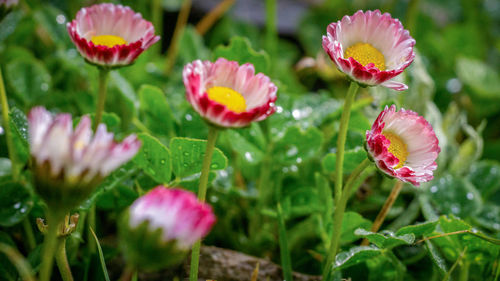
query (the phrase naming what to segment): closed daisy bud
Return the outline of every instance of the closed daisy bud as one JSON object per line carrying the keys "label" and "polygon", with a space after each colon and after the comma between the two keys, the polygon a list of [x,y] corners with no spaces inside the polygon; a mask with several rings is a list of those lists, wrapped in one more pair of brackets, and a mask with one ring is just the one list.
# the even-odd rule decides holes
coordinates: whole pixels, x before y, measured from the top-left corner
{"label": "closed daisy bud", "polygon": [[440,151],[439,143],[432,127],[424,118],[412,111],[403,109],[396,111],[396,107],[393,105],[389,108],[386,106],[375,121],[370,130],[366,132],[366,146],[368,153],[379,169],[385,173],[402,181],[411,183],[417,187],[421,182],[426,182],[433,179],[433,172],[437,167],[436,160]]}
{"label": "closed daisy bud", "polygon": [[405,84],[390,80],[398,75],[411,64],[415,56],[413,49],[415,41],[397,18],[393,19],[389,13],[382,14],[379,10],[364,12],[360,10],[352,16],[344,16],[340,21],[330,24],[327,29],[327,35],[323,37],[323,48],[328,54],[339,70],[346,74],[350,79],[364,86],[371,86],[380,85],[400,91],[408,89]]}
{"label": "closed daisy bud", "polygon": [[71,114],[60,114],[54,117],[44,107],[35,107],[30,111],[28,118],[30,146],[34,169],[35,185],[37,192],[46,202],[51,209],[66,212],[75,207],[88,197],[100,181],[118,167],[132,158],[137,152],[141,144],[135,135],[130,135],[120,143],[114,142],[112,133],[108,133],[104,124],[100,124],[94,137],[91,128],[91,121],[88,116],[84,116],[74,130]]}
{"label": "closed daisy bud", "polygon": [[251,122],[264,120],[275,111],[275,106],[277,87],[272,83],[268,77],[261,73],[255,74],[254,66],[248,63],[240,66],[236,61],[228,61],[224,58],[220,58],[214,63],[207,61],[203,62],[199,60],[192,62],[184,67],[183,76],[187,99],[198,113],[211,124],[221,127],[241,127],[248,126]]}
{"label": "closed daisy bud", "polygon": [[158,186],[136,200],[126,212],[119,226],[121,243],[128,263],[135,268],[148,271],[156,270],[181,262],[194,243],[208,234],[216,220],[211,208],[208,204],[199,201],[193,193],[181,189],[169,188]]}
{"label": "closed daisy bud", "polygon": [[103,3],[84,8],[78,11],[75,19],[67,24],[67,29],[72,40],[80,53],[85,59],[89,63],[108,68],[124,66],[130,64],[144,51],[161,38],[155,35],[155,29],[151,22],[144,20],[140,13],[136,13],[128,7],[107,3]]}

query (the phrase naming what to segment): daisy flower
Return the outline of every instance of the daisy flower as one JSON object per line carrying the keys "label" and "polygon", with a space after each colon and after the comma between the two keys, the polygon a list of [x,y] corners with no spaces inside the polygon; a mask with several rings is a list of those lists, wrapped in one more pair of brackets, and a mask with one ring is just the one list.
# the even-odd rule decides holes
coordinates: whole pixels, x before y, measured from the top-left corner
{"label": "daisy flower", "polygon": [[328,54],[339,70],[344,73],[352,80],[364,86],[370,86],[381,85],[395,90],[402,91],[408,88],[405,84],[390,80],[398,75],[411,64],[415,56],[413,49],[415,41],[397,18],[393,19],[389,13],[382,14],[379,10],[364,12],[360,10],[352,16],[344,16],[340,21],[332,23],[327,27],[327,35],[323,37],[322,47]]}
{"label": "daisy flower", "polygon": [[366,132],[366,147],[369,154],[379,169],[385,173],[402,181],[411,183],[417,187],[421,182],[426,182],[433,179],[433,172],[437,167],[436,160],[440,151],[439,142],[431,125],[422,117],[413,111],[402,109],[396,112],[396,108],[393,104],[390,108],[386,106],[372,125],[372,129]]}
{"label": "daisy flower", "polygon": [[255,74],[254,65],[247,63],[240,66],[236,61],[229,61],[223,58],[219,58],[216,62],[204,61],[197,60],[189,64],[184,67],[183,76],[187,99],[198,113],[210,123],[220,127],[241,127],[248,126],[251,122],[264,120],[270,115],[275,112],[275,106],[277,87],[271,82],[269,77],[261,73]]}

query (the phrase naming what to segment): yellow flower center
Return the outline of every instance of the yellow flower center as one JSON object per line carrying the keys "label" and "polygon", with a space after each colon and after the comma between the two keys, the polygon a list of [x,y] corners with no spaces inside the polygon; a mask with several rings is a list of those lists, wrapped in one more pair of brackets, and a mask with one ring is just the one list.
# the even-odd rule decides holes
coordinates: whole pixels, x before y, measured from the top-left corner
{"label": "yellow flower center", "polygon": [[407,144],[397,135],[391,132],[387,132],[385,130],[382,134],[390,141],[390,145],[388,149],[389,152],[399,159],[399,163],[394,167],[392,168],[397,169],[401,168],[404,165],[409,153],[408,152],[407,148]]}
{"label": "yellow flower center", "polygon": [[111,48],[117,45],[126,45],[127,41],[121,37],[113,35],[99,35],[97,36],[92,36],[91,38],[91,42],[93,42],[95,46],[96,45],[100,45],[105,46]]}
{"label": "yellow flower center", "polygon": [[236,113],[240,113],[246,111],[246,103],[245,99],[241,94],[234,90],[230,88],[226,87],[215,86],[208,89],[207,92],[209,99],[218,103],[226,106],[230,110]]}
{"label": "yellow flower center", "polygon": [[378,50],[370,44],[360,42],[353,45],[346,49],[344,56],[346,58],[352,57],[357,61],[364,66],[368,65],[369,63],[373,63],[379,70],[383,71],[386,69],[385,64],[385,58],[383,54]]}

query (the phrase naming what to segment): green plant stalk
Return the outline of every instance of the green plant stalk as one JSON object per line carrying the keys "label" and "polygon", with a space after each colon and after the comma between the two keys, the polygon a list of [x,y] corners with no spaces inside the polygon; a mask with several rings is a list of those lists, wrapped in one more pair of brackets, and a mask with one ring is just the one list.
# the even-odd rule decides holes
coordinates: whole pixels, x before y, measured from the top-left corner
{"label": "green plant stalk", "polygon": [[12,138],[10,126],[9,109],[8,104],[1,68],[0,69],[0,99],[2,111],[3,124],[4,128],[8,151],[9,157],[11,161],[12,173],[13,180],[17,182],[18,176],[18,163],[13,140]]}
{"label": "green plant stalk", "polygon": [[342,222],[346,206],[351,193],[351,189],[355,186],[356,178],[369,166],[371,162],[369,159],[365,159],[364,161],[359,164],[351,174],[346,182],[344,190],[338,204],[337,204],[334,212],[333,231],[332,238],[330,244],[329,250],[327,254],[327,259],[323,271],[323,280],[327,281],[331,279],[330,277],[333,272],[333,267],[331,266],[336,256],[341,235]]}
{"label": "green plant stalk", "polygon": [[[219,129],[209,124],[209,129],[206,148],[205,155],[203,160],[198,191],[198,199],[204,203],[206,195],[207,190],[208,180],[210,170],[210,166],[215,145],[216,141],[219,131]],[[199,256],[201,244],[201,240],[197,240],[193,246],[192,250],[190,272],[190,281],[198,281],[198,276]]]}
{"label": "green plant stalk", "polygon": [[64,235],[63,237],[59,237],[57,241],[57,245],[55,255],[56,263],[59,269],[63,281],[72,281],[74,280],[72,275],[70,266],[69,265],[66,253],[66,238]]}
{"label": "green plant stalk", "polygon": [[343,168],[345,145],[346,139],[348,126],[350,117],[351,107],[355,99],[356,94],[359,86],[356,82],[351,82],[345,101],[343,108],[338,135],[337,142],[336,164],[335,175],[335,185],[334,192],[335,204],[337,207],[342,195]]}
{"label": "green plant stalk", "polygon": [[277,0],[265,0],[266,14],[266,44],[267,50],[271,58],[275,57],[277,41],[278,38],[276,25],[277,21]]}
{"label": "green plant stalk", "polygon": [[107,83],[109,75],[109,69],[103,68],[99,68],[99,76],[98,97],[97,104],[94,122],[93,127],[94,132],[95,132],[98,126],[101,121],[104,110],[106,97],[107,87]]}
{"label": "green plant stalk", "polygon": [[42,281],[49,281],[51,276],[53,263],[53,258],[56,250],[57,244],[58,234],[58,230],[65,216],[65,214],[53,213],[49,209],[47,212],[48,225],[49,223],[48,231],[45,235],[43,245],[41,256],[41,260],[39,280]]}

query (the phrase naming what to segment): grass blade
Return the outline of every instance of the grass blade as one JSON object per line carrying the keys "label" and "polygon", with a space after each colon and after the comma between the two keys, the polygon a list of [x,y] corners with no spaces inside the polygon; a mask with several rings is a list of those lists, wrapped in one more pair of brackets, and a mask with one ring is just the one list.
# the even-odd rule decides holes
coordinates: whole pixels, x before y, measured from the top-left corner
{"label": "grass blade", "polygon": [[104,275],[106,281],[110,281],[110,280],[106,266],[105,261],[103,254],[102,249],[99,242],[97,237],[92,228],[89,228],[95,240],[98,250],[100,260],[102,268]]}

